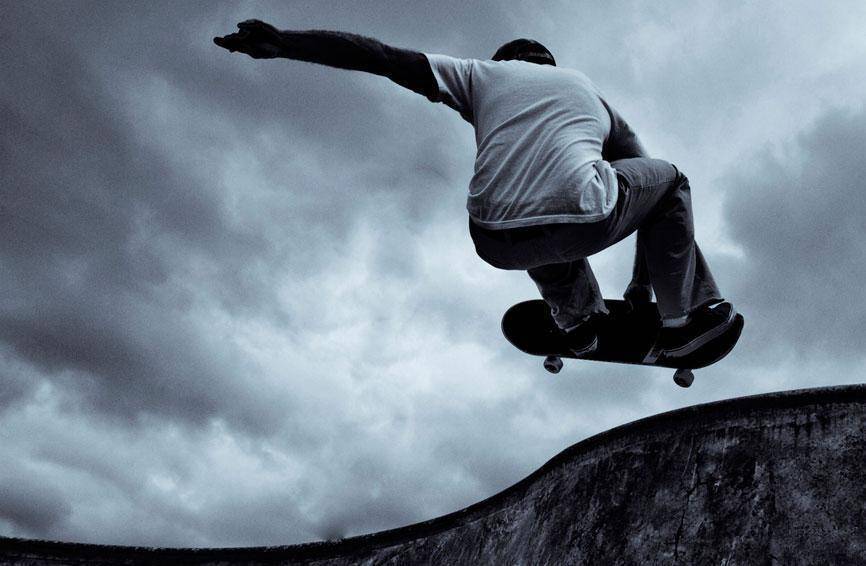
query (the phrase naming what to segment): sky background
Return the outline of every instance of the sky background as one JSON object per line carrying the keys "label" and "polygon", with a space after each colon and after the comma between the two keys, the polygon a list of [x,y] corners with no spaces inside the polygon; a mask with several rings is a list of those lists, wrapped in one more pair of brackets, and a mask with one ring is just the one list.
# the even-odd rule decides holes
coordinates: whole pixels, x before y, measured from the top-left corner
{"label": "sky background", "polygon": [[[620,424],[682,406],[764,392],[862,382],[866,373],[866,159],[866,3],[851,1],[540,2],[447,0],[438,2],[138,3],[0,2],[0,497],[0,535],[102,543],[171,546],[286,545],[365,533],[433,518],[486,498],[520,480],[569,445]],[[674,386],[670,370],[573,361],[556,377],[503,340],[498,321],[509,305],[538,295],[526,273],[495,270],[476,257],[468,235],[465,198],[475,151],[472,128],[455,112],[379,77],[285,60],[258,61],[217,48],[211,41],[252,17],[285,29],[334,29],[364,34],[398,46],[463,57],[489,58],[501,43],[521,36],[547,44],[560,65],[586,72],[638,132],[651,155],[674,162],[691,179],[697,237],[723,292],[747,318],[738,349],[716,366],[699,371],[691,389]],[[631,273],[632,237],[592,259],[605,296],[620,297]]]}

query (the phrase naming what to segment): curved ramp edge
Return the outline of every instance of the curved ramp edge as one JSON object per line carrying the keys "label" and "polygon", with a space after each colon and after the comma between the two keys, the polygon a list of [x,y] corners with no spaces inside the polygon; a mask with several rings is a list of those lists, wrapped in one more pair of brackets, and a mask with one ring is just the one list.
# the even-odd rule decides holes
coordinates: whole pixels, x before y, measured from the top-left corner
{"label": "curved ramp edge", "polygon": [[637,420],[583,440],[561,452],[523,480],[489,498],[448,515],[404,527],[337,541],[274,547],[196,549],[127,547],[0,538],[0,564],[227,564],[397,564],[428,563],[469,564],[487,563],[700,562],[747,562],[758,556],[783,562],[866,563],[866,384],[756,395],[692,406]]}

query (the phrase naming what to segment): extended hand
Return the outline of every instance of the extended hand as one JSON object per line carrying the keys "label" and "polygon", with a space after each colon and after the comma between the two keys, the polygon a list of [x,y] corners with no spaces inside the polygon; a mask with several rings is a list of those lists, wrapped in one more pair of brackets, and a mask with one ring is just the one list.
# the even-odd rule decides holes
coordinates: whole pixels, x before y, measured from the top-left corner
{"label": "extended hand", "polygon": [[275,58],[281,56],[284,48],[279,30],[268,24],[259,20],[251,19],[236,24],[240,31],[221,37],[214,37],[213,40],[215,44],[232,52],[239,51],[257,59]]}

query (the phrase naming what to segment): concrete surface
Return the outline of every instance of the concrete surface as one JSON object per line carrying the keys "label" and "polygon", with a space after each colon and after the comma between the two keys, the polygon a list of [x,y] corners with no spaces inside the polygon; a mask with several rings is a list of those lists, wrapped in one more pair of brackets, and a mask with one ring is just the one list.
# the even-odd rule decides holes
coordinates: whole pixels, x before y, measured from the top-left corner
{"label": "concrete surface", "polygon": [[155,549],[0,539],[0,563],[20,565],[55,564],[387,564],[837,564],[866,564],[866,386],[847,386],[746,397],[686,408],[633,422],[579,442],[509,489],[463,510],[419,524],[335,542],[266,548],[205,549]]}

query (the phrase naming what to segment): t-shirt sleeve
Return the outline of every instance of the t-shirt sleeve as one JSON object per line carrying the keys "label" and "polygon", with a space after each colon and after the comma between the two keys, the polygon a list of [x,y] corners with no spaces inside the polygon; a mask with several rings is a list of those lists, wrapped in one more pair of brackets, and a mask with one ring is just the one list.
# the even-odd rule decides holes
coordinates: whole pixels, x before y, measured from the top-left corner
{"label": "t-shirt sleeve", "polygon": [[472,74],[474,60],[454,58],[446,55],[430,54],[425,53],[435,77],[438,89],[438,102],[442,102],[460,113],[463,118],[473,124],[472,91]]}

